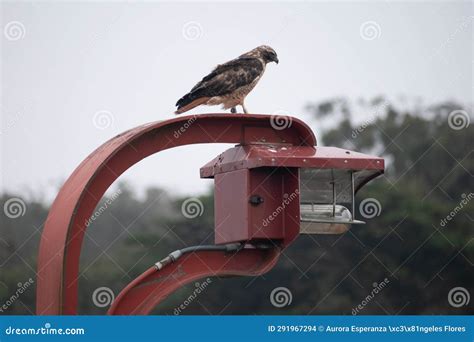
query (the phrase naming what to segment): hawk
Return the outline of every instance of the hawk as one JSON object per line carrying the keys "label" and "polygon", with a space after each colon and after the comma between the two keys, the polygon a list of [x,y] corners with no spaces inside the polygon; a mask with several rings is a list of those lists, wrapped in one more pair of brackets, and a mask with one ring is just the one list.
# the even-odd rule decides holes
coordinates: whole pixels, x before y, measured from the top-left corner
{"label": "hawk", "polygon": [[191,91],[178,100],[176,104],[177,108],[175,114],[180,114],[185,112],[200,105],[222,105],[223,109],[231,109],[231,113],[236,113],[236,106],[240,105],[244,113],[248,113],[244,103],[245,98],[256,85],[264,73],[267,63],[274,62],[278,64],[278,60],[276,52],[270,46],[262,45],[236,58],[218,66],[191,89]]}

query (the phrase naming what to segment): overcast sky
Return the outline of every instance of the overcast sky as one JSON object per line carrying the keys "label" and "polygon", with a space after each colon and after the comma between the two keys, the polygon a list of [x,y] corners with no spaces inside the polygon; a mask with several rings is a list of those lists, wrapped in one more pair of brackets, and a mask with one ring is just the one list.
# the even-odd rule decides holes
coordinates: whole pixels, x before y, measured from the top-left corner
{"label": "overcast sky", "polygon": [[[217,64],[233,58],[261,44],[271,45],[278,53],[281,64],[269,66],[264,77],[247,99],[247,108],[254,113],[288,112],[297,117],[309,119],[304,110],[305,103],[339,96],[371,98],[377,94],[419,96],[429,103],[450,99],[472,104],[473,82],[473,2],[427,2],[407,3],[381,2],[243,3],[175,3],[153,2],[128,4],[107,2],[59,3],[2,2],[1,73],[1,191],[12,191],[27,196],[30,191],[53,199],[58,187],[84,158],[98,146],[120,132],[144,123],[172,118],[175,102]],[[183,194],[203,192],[212,182],[199,179],[199,168],[230,145],[196,145],[166,151],[150,157],[126,172],[120,179],[128,181],[139,190],[153,184]],[[205,107],[194,112],[221,112],[217,107]],[[318,134],[318,123],[313,120],[311,125]]]}

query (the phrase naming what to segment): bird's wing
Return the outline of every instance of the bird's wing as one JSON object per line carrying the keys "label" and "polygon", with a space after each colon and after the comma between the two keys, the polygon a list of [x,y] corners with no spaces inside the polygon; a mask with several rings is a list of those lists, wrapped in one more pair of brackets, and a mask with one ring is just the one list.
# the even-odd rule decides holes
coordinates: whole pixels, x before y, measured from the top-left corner
{"label": "bird's wing", "polygon": [[192,88],[190,92],[181,98],[176,104],[179,108],[183,107],[199,98],[208,98],[216,96],[221,96],[229,94],[241,87],[252,83],[257,77],[261,76],[264,69],[263,65],[257,58],[247,57],[239,57],[224,64],[218,65],[215,69]]}
{"label": "bird's wing", "polygon": [[210,74],[206,76],[197,84],[193,88],[191,92],[202,90],[206,90],[206,96],[220,96],[228,94],[234,91],[238,88],[252,83],[257,77],[261,76],[263,69],[263,65],[258,59],[249,57],[239,57],[224,64],[218,65]]}

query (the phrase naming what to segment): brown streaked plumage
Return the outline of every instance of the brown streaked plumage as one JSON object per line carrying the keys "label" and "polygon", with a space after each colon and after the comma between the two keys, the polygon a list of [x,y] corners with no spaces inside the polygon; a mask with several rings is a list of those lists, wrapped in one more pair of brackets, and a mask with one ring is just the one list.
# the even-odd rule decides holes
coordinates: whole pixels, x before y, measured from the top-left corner
{"label": "brown streaked plumage", "polygon": [[255,86],[263,75],[267,63],[272,62],[278,63],[277,54],[270,46],[262,45],[226,63],[218,65],[215,69],[192,88],[191,91],[178,100],[176,104],[177,108],[175,114],[180,114],[185,112],[200,105],[222,105],[225,110],[231,108],[231,112],[235,113],[238,105],[242,106],[244,113],[248,113],[244,103],[245,98],[248,94]]}

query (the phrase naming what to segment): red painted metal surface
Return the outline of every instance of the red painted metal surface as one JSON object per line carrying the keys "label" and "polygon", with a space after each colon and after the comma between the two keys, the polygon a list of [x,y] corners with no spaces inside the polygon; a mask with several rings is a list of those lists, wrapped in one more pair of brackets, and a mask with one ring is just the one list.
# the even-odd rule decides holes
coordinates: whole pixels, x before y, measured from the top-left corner
{"label": "red painted metal surface", "polygon": [[[208,114],[196,116],[183,116],[170,120],[143,125],[125,132],[111,139],[96,150],[79,165],[62,187],[51,208],[45,224],[41,239],[38,259],[37,294],[37,313],[44,315],[77,314],[77,302],[80,252],[87,222],[101,197],[114,181],[131,166],[148,156],[163,150],[183,145],[202,143],[222,143],[255,144],[262,143],[289,144],[299,146],[313,146],[317,144],[314,135],[307,125],[293,117],[291,126],[285,129],[274,129],[271,124],[272,117],[268,115],[251,115]],[[254,261],[259,264],[261,256],[254,255]]]}
{"label": "red painted metal surface", "polygon": [[[221,244],[245,241],[257,241],[261,240],[270,241],[284,247],[288,246],[299,234],[300,225],[299,177],[297,168],[260,168],[256,169],[241,169],[216,175],[215,179],[214,200],[215,222],[215,244]],[[249,200],[253,196],[259,198],[261,202],[252,204]],[[285,200],[292,193],[291,200]]]}
{"label": "red painted metal surface", "polygon": [[245,249],[235,253],[228,254],[218,251],[200,251],[184,256],[175,263],[171,264],[159,271],[153,267],[148,270],[128,285],[115,300],[108,313],[112,315],[146,315],[170,294],[182,286],[202,278],[217,276],[258,276],[268,271],[276,264],[280,252],[278,248],[267,250]]}
{"label": "red painted metal surface", "polygon": [[261,167],[287,167],[328,169],[369,170],[377,170],[377,175],[384,172],[384,159],[382,158],[348,150],[334,147],[314,146],[290,146],[265,144],[267,145],[255,145],[237,146],[224,152],[201,168],[200,173],[202,178],[211,178],[216,174],[242,169],[249,169]]}

